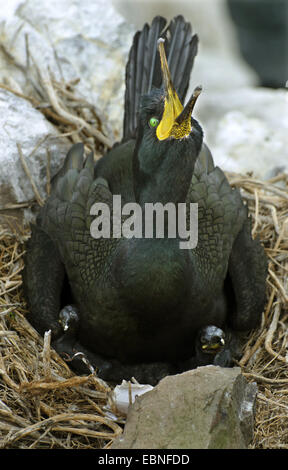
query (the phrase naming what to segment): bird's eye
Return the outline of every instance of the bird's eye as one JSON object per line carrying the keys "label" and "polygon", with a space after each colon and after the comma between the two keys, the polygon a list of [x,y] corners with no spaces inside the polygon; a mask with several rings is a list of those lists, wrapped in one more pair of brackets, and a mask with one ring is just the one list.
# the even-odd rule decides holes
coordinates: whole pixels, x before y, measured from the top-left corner
{"label": "bird's eye", "polygon": [[149,126],[152,128],[154,128],[158,126],[159,122],[159,120],[157,118],[153,117],[151,118],[150,118],[149,122]]}

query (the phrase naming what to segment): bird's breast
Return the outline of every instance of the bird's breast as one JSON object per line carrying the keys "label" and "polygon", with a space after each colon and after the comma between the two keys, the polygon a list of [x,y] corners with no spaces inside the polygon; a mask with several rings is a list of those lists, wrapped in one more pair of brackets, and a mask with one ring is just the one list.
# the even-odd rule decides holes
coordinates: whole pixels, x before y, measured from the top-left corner
{"label": "bird's breast", "polygon": [[138,311],[145,312],[146,317],[150,316],[156,320],[165,310],[168,318],[171,314],[171,310],[175,311],[176,306],[180,307],[187,297],[189,292],[189,286],[190,282],[188,257],[182,252],[185,250],[179,250],[179,241],[171,239],[134,239],[122,244],[117,255],[117,262],[115,263],[114,276],[116,283],[123,296],[127,298],[129,305],[137,307]]}

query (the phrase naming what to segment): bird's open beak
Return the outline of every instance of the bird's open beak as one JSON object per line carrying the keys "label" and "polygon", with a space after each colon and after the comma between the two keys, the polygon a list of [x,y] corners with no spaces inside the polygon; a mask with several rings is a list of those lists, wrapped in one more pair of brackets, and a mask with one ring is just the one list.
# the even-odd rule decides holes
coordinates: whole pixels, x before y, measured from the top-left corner
{"label": "bird's open beak", "polygon": [[222,338],[220,338],[218,342],[214,343],[212,343],[202,344],[201,349],[206,352],[215,354],[223,348],[225,344],[225,340]]}
{"label": "bird's open beak", "polygon": [[179,98],[172,82],[164,48],[164,41],[161,37],[158,41],[158,46],[161,62],[161,66],[163,81],[165,95],[164,102],[164,110],[162,118],[157,128],[156,133],[158,140],[164,140],[171,137],[178,139],[184,138],[190,134],[191,130],[191,115],[197,99],[202,89],[201,87],[195,88],[194,92],[184,108]]}

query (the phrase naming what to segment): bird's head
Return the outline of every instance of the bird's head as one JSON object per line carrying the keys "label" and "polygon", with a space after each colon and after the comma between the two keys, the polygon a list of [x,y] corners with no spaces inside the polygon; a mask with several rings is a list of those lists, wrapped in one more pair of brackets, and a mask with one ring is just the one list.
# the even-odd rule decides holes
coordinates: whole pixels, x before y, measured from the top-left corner
{"label": "bird's head", "polygon": [[172,139],[180,141],[188,138],[194,136],[194,127],[196,132],[200,130],[200,127],[196,120],[192,118],[192,113],[197,99],[202,89],[200,86],[196,87],[192,95],[184,108],[179,98],[172,82],[164,49],[164,41],[161,37],[158,41],[159,52],[161,61],[161,66],[163,82],[163,92],[162,104],[163,112],[156,129],[156,136],[159,141],[163,141],[167,139]]}
{"label": "bird's head", "polygon": [[141,174],[141,180],[148,180],[150,176],[158,183],[156,176],[157,169],[161,168],[161,174],[164,175],[165,171],[174,173],[180,177],[180,173],[187,172],[187,184],[190,183],[195,162],[203,144],[203,132],[201,126],[191,115],[202,87],[196,87],[184,108],[179,98],[172,82],[166,57],[163,39],[158,39],[158,48],[160,56],[163,85],[161,89],[153,89],[149,95],[142,96],[139,113],[139,120],[136,150],[137,169]]}
{"label": "bird's head", "polygon": [[64,332],[68,331],[67,330],[71,331],[73,330],[74,331],[78,325],[79,321],[79,318],[75,307],[71,305],[67,305],[60,311],[58,321],[62,327]]}
{"label": "bird's head", "polygon": [[215,355],[223,349],[225,345],[225,334],[223,330],[213,325],[209,325],[202,328],[199,333],[198,338],[198,345],[199,351],[206,354]]}

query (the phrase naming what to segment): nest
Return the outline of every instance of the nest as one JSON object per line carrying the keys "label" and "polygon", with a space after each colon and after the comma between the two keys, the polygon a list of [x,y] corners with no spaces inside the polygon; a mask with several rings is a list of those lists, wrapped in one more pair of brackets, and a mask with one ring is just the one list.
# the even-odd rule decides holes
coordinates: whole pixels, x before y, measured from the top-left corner
{"label": "nest", "polygon": [[122,433],[122,428],[117,422],[117,415],[113,420],[108,417],[110,412],[106,410],[107,404],[113,411],[113,404],[110,387],[93,373],[86,376],[76,376],[50,346],[50,331],[45,334],[44,339],[34,330],[25,317],[27,310],[23,297],[21,273],[23,266],[23,244],[28,234],[8,234],[4,232],[0,236],[0,294],[0,448],[102,448],[109,447],[115,437]]}
{"label": "nest", "polygon": [[[21,272],[23,268],[24,243],[29,236],[29,230],[19,227],[15,231],[15,222],[7,217],[11,230],[0,230],[0,447],[5,448],[108,448],[116,437],[121,435],[124,421],[113,409],[110,387],[93,373],[80,377],[75,375],[50,346],[50,337],[48,333],[42,338],[31,326],[25,318],[27,309],[23,294]],[[257,381],[258,389],[254,437],[251,448],[288,448],[288,354],[287,350],[288,322],[288,175],[280,174],[274,178],[264,182],[247,175],[228,174],[231,185],[239,187],[248,206],[253,222],[253,237],[259,236],[269,260],[269,271],[267,281],[267,301],[260,328],[252,332],[247,339],[239,365],[248,381]],[[16,62],[10,52],[4,51],[8,59],[24,72],[32,87],[29,95],[14,89],[7,83],[0,86],[22,98],[28,100],[50,120],[71,143],[81,141],[98,155],[112,145],[104,135],[94,106],[79,97],[75,91],[77,83],[59,83],[49,74],[44,78],[35,63],[34,73]],[[41,206],[43,201],[31,176],[19,145],[19,157],[36,196],[33,202]],[[15,205],[12,209],[32,206],[30,201]],[[47,163],[47,193],[49,193],[49,157]],[[111,415],[107,410],[107,404],[115,412]]]}
{"label": "nest", "polygon": [[257,405],[254,440],[252,444],[252,448],[288,448],[288,434],[287,430],[288,408],[288,283],[288,174],[280,174],[273,179],[263,182],[252,178],[230,175],[230,184],[235,185],[241,188],[243,198],[247,202],[254,224],[252,232],[253,236],[259,236],[269,261],[267,283],[267,303],[263,313],[261,327],[251,333],[243,352],[239,365],[248,380],[256,381],[258,385]]}

